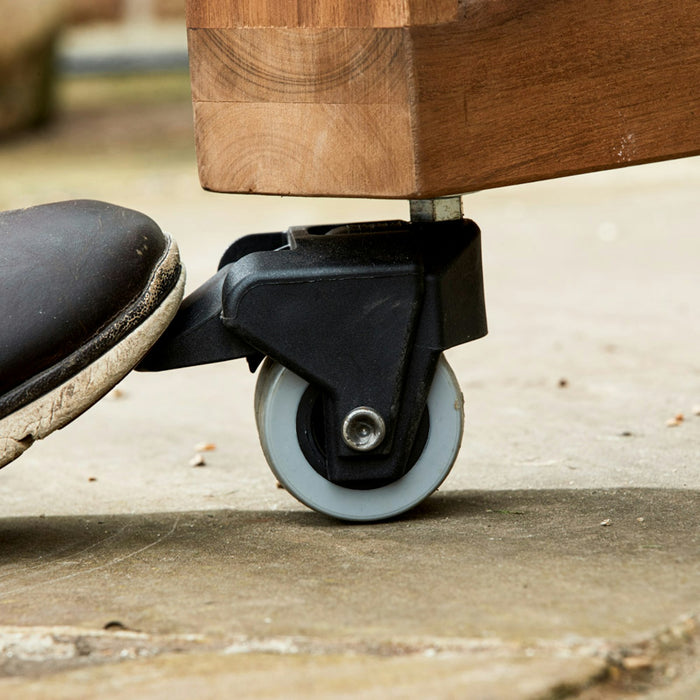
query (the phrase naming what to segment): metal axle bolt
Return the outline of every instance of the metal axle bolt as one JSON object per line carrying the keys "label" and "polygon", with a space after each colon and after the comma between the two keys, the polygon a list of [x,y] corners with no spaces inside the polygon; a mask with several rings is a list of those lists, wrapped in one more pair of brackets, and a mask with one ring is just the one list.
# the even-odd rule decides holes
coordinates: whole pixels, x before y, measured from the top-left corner
{"label": "metal axle bolt", "polygon": [[343,421],[342,436],[346,445],[355,451],[369,451],[380,445],[385,436],[385,423],[381,416],[370,407],[358,407],[349,412]]}

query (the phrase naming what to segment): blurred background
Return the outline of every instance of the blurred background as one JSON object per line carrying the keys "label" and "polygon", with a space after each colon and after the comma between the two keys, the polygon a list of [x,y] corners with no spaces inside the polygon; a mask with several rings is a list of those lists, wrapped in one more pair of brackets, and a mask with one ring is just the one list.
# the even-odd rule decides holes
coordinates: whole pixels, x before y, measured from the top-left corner
{"label": "blurred background", "polygon": [[45,123],[56,113],[57,103],[64,102],[63,85],[66,76],[152,70],[172,70],[186,68],[186,52],[183,2],[176,0],[26,0],[22,3],[0,0],[0,9],[3,19],[0,33],[0,132],[2,136]]}
{"label": "blurred background", "polygon": [[139,170],[141,185],[148,189],[149,175],[176,160],[193,163],[192,129],[183,2],[165,0],[26,0],[22,3],[1,0],[0,57],[0,208],[8,209],[64,196],[99,196],[114,192],[114,181],[104,176],[109,173],[129,182]]}

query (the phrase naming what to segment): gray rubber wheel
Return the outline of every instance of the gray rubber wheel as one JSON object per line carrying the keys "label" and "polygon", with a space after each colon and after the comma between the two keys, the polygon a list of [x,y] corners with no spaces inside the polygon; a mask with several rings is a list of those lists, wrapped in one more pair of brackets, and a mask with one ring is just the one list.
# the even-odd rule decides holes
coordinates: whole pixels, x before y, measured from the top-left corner
{"label": "gray rubber wheel", "polygon": [[297,435],[297,414],[300,401],[308,386],[306,381],[276,362],[266,359],[260,371],[255,394],[255,414],[262,448],[269,465],[279,481],[295,498],[314,510],[343,520],[354,521],[377,521],[401,514],[419,503],[436,490],[449,473],[458,453],[462,438],[464,418],[463,398],[457,381],[447,361],[441,356],[427,402],[430,421],[429,433],[423,450],[413,467],[404,477],[392,483],[375,489],[363,490],[346,488],[332,483],[315,471],[302,452]]}

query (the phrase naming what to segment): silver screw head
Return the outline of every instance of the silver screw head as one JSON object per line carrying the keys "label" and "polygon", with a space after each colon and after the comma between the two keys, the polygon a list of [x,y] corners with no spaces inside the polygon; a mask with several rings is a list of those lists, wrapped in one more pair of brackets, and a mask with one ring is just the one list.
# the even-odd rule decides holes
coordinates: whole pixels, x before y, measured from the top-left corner
{"label": "silver screw head", "polygon": [[358,451],[371,451],[381,444],[385,436],[385,424],[381,416],[374,409],[367,407],[358,407],[349,412],[343,421],[342,436],[345,443],[352,449]]}

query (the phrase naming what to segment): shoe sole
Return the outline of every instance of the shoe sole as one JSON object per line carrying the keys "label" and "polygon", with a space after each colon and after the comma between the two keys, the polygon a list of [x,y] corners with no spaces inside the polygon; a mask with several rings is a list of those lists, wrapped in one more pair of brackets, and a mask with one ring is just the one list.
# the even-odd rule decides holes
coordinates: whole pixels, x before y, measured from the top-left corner
{"label": "shoe sole", "polygon": [[[36,441],[65,426],[89,408],[112,389],[138,364],[172,320],[178,309],[184,292],[185,272],[182,267],[176,283],[164,299],[140,324],[102,355],[55,388],[0,420],[0,468],[18,457]],[[159,272],[176,269],[179,264],[179,253],[175,243],[171,242],[167,253],[152,278],[151,284],[146,292],[157,292],[158,285],[162,283]],[[102,334],[109,333],[109,327]]]}

